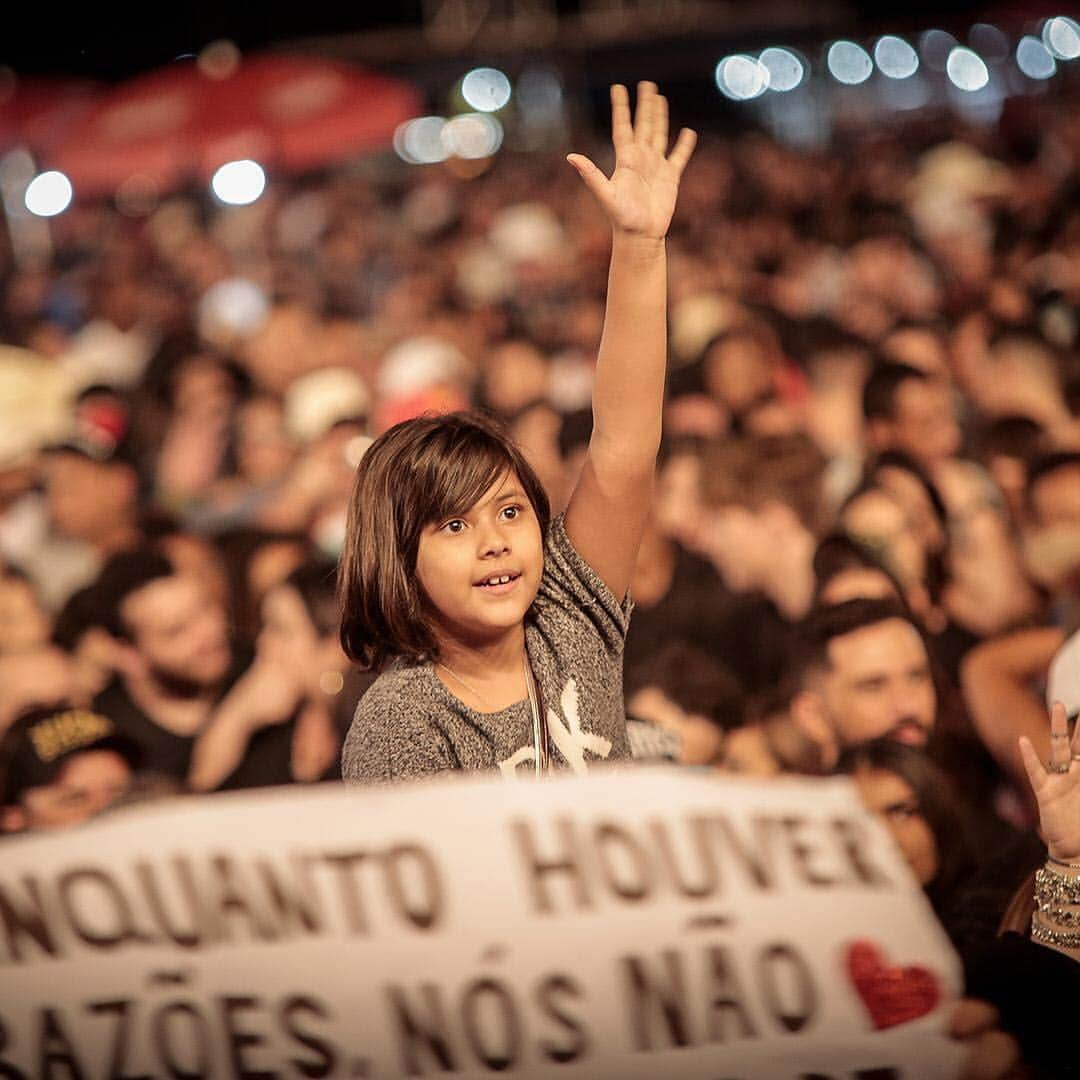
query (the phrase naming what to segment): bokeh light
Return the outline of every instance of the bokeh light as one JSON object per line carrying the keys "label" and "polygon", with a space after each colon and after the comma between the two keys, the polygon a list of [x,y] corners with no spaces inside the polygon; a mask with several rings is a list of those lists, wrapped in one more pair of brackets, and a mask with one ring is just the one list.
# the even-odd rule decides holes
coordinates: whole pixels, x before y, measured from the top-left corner
{"label": "bokeh light", "polygon": [[442,140],[442,132],[447,120],[438,116],[426,116],[412,119],[402,124],[396,129],[393,142],[396,151],[401,158],[410,164],[433,164],[446,160],[447,152]]}
{"label": "bokeh light", "polygon": [[337,671],[330,670],[320,673],[318,682],[321,691],[325,694],[332,696],[340,693],[344,685],[344,679],[341,673]]}
{"label": "bokeh light", "polygon": [[512,93],[510,79],[501,71],[487,66],[470,70],[462,80],[461,89],[462,97],[471,108],[483,113],[495,112],[506,106],[510,100]]}
{"label": "bokeh light", "polygon": [[248,205],[256,201],[264,192],[266,185],[266,174],[258,163],[249,159],[227,162],[216,171],[211,181],[211,188],[216,197],[225,204],[237,206]]}
{"label": "bokeh light", "polygon": [[946,71],[947,62],[952,50],[957,44],[956,39],[946,31],[936,28],[925,31],[919,38],[919,53],[923,61],[931,70],[940,71]]}
{"label": "bokeh light", "polygon": [[440,138],[447,154],[466,160],[475,160],[489,157],[496,153],[502,144],[503,130],[501,123],[493,116],[482,113],[458,115],[447,122],[440,131]]}
{"label": "bokeh light", "polygon": [[744,54],[737,54],[723,58],[716,67],[715,77],[718,88],[730,99],[742,101],[750,100],[759,96],[769,87],[769,71],[757,58]]}
{"label": "bokeh light", "polygon": [[531,116],[537,115],[550,116],[558,115],[562,109],[563,97],[562,85],[556,69],[534,65],[522,71],[517,82],[517,102],[522,111]]}
{"label": "bokeh light", "polygon": [[1047,48],[1056,59],[1071,60],[1080,57],[1080,26],[1075,19],[1064,16],[1047,19],[1042,28],[1042,40]]}
{"label": "bokeh light", "polygon": [[1041,40],[1028,34],[1018,43],[1016,51],[1016,61],[1019,68],[1028,78],[1039,80],[1049,79],[1055,74],[1057,67],[1054,57]]}
{"label": "bokeh light", "polygon": [[919,59],[916,51],[905,39],[892,35],[885,35],[879,39],[874,48],[874,59],[880,71],[889,78],[899,80],[908,78],[916,73],[919,67]]}
{"label": "bokeh light", "polygon": [[197,311],[197,324],[202,335],[209,339],[228,338],[235,335],[249,336],[263,325],[269,313],[270,305],[265,292],[258,284],[242,277],[233,277],[219,281],[207,289],[199,300]]}
{"label": "bokeh light", "polygon": [[946,71],[950,80],[957,88],[966,92],[975,92],[986,86],[989,81],[989,72],[986,64],[981,57],[972,50],[962,46],[957,46],[951,51],[947,60]]}
{"label": "bokeh light", "polygon": [[36,176],[26,188],[24,199],[25,207],[33,214],[40,217],[49,217],[57,215],[67,209],[73,198],[72,184],[66,175],[58,171],[48,171]]}
{"label": "bokeh light", "polygon": [[827,65],[830,72],[837,81],[847,85],[857,85],[867,80],[873,72],[873,64],[869,55],[861,46],[854,42],[846,40],[833,42],[827,53]]}
{"label": "bokeh light", "polygon": [[985,23],[976,23],[971,28],[968,34],[968,43],[972,50],[989,63],[1001,63],[1009,57],[1009,40],[1001,29],[991,24]]}
{"label": "bokeh light", "polygon": [[226,79],[233,75],[239,67],[241,60],[240,50],[233,42],[226,40],[220,40],[209,43],[197,56],[197,67],[207,78],[218,81]]}
{"label": "bokeh light", "polygon": [[781,93],[792,91],[801,84],[806,74],[806,64],[791,50],[780,47],[768,47],[762,51],[759,57],[759,63],[764,66],[768,74],[768,88]]}

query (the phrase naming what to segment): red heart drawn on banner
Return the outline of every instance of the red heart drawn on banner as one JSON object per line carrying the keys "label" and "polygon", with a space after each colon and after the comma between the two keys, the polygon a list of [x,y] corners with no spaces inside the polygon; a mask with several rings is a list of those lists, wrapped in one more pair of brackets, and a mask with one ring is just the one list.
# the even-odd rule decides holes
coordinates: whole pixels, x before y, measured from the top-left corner
{"label": "red heart drawn on banner", "polygon": [[868,1011],[875,1029],[880,1030],[912,1021],[933,1011],[941,998],[941,990],[936,975],[926,967],[889,965],[881,949],[872,942],[857,939],[846,948],[845,963],[847,974]]}

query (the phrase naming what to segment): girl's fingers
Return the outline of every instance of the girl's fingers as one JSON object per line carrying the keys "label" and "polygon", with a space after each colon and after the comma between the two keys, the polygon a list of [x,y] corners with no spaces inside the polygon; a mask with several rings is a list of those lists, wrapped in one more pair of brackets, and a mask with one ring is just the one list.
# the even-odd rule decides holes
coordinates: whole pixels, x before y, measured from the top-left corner
{"label": "girl's fingers", "polygon": [[674,148],[668,160],[675,168],[677,177],[681,175],[693,152],[697,139],[696,131],[684,127],[680,132]]}
{"label": "girl's fingers", "polygon": [[655,98],[655,119],[652,144],[654,149],[663,157],[666,153],[669,135],[668,128],[669,124],[668,117],[668,101],[663,95],[657,94]]}
{"label": "girl's fingers", "polygon": [[1024,766],[1033,790],[1037,793],[1046,779],[1047,773],[1035,750],[1033,745],[1027,736],[1019,736],[1019,747]]}
{"label": "girl's fingers", "polygon": [[1050,764],[1053,771],[1063,772],[1067,771],[1070,764],[1072,751],[1068,733],[1068,723],[1064,705],[1060,702],[1055,702],[1051,709],[1050,722],[1051,729],[1050,736]]}
{"label": "girl's fingers", "polygon": [[567,155],[567,161],[573,166],[592,193],[600,200],[602,204],[606,204],[608,179],[600,169],[587,157],[577,154]]}
{"label": "girl's fingers", "polygon": [[633,140],[634,134],[631,122],[628,90],[623,84],[614,84],[610,92],[612,108],[612,138],[616,151]]}
{"label": "girl's fingers", "polygon": [[638,83],[636,109],[634,127],[634,140],[651,146],[652,134],[655,124],[655,98],[657,94],[656,84],[649,81],[642,81]]}

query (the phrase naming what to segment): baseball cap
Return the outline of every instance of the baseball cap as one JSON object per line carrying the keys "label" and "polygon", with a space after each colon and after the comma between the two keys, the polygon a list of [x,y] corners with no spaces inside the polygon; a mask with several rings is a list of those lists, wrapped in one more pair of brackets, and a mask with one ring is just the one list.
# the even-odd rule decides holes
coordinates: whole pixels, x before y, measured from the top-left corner
{"label": "baseball cap", "polygon": [[133,449],[131,435],[131,408],[126,399],[110,387],[96,384],[85,389],[74,404],[70,427],[65,436],[41,447],[44,453],[71,453],[102,464],[114,462],[133,464]]}
{"label": "baseball cap", "polygon": [[115,750],[134,770],[140,765],[142,755],[137,745],[118,731],[113,721],[97,712],[67,705],[55,705],[44,708],[36,708],[21,715],[0,740],[0,806],[14,806],[26,790],[54,783],[67,760],[78,753],[101,750]]}
{"label": "baseball cap", "polygon": [[366,421],[371,402],[368,389],[358,374],[345,367],[328,367],[309,372],[293,381],[286,392],[284,404],[286,426],[293,439],[305,443],[315,440],[342,421],[361,419]]}

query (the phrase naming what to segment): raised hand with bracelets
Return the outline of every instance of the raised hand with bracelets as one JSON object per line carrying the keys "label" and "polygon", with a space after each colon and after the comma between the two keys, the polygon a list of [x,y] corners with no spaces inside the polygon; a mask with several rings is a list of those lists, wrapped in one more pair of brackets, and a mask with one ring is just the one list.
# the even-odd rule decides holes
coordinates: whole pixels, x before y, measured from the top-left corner
{"label": "raised hand with bracelets", "polygon": [[1019,741],[1021,754],[1039,809],[1041,834],[1047,845],[1047,864],[1036,874],[1035,891],[1036,908],[1032,920],[1031,938],[1080,960],[1080,723],[1070,740],[1065,707],[1058,701],[1051,710],[1051,741],[1050,760],[1044,764],[1039,758],[1030,740],[1022,736]]}

